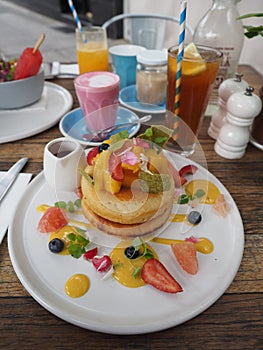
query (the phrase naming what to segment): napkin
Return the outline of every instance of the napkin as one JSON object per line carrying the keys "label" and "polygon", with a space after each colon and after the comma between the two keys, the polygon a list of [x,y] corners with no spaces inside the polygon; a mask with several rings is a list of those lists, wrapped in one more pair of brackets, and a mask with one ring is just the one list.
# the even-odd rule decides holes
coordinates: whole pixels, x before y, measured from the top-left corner
{"label": "napkin", "polygon": [[[8,227],[11,221],[16,209],[16,205],[22,196],[25,191],[28,184],[33,174],[24,173],[20,173],[5,196],[0,203],[0,245],[6,233]],[[0,180],[5,173],[6,172],[0,172]]]}

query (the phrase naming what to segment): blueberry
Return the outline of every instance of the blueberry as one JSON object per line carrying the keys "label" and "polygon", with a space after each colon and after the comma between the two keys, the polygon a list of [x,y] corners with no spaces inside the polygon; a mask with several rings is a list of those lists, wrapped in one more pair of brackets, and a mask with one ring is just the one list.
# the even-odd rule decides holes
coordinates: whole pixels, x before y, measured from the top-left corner
{"label": "blueberry", "polygon": [[136,249],[132,246],[130,246],[126,248],[124,252],[127,258],[132,259],[134,259],[138,257],[139,256],[139,252],[138,250],[134,250]]}
{"label": "blueberry", "polygon": [[58,253],[62,251],[64,247],[64,245],[63,241],[58,238],[55,238],[51,240],[48,245],[49,249],[52,253]]}
{"label": "blueberry", "polygon": [[187,220],[188,218],[188,220],[191,224],[196,225],[200,223],[202,219],[202,218],[201,214],[197,211],[191,211],[188,215]]}
{"label": "blueberry", "polygon": [[98,148],[98,153],[102,153],[101,152],[108,149],[110,145],[107,143],[103,143],[99,145]]}

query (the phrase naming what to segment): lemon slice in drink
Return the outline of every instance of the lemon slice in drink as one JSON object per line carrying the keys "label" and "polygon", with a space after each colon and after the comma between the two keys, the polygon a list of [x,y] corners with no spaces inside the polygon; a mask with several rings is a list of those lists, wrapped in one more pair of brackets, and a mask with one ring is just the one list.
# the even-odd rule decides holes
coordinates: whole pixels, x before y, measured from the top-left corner
{"label": "lemon slice in drink", "polygon": [[184,52],[184,59],[187,59],[186,60],[182,62],[182,74],[191,76],[196,75],[206,70],[206,64],[203,60],[197,48],[194,43],[191,43],[185,47]]}

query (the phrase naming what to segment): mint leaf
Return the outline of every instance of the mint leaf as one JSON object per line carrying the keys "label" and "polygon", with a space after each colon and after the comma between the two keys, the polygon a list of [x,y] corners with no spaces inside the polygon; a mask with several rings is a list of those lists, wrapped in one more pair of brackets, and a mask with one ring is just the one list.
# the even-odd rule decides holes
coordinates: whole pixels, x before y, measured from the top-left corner
{"label": "mint leaf", "polygon": [[72,213],[75,211],[74,204],[72,201],[68,201],[67,205],[68,209],[69,212]]}
{"label": "mint leaf", "polygon": [[88,175],[83,169],[79,168],[78,169],[78,170],[83,177],[89,182],[92,184],[94,184],[94,181],[91,176]]}
{"label": "mint leaf", "polygon": [[62,209],[66,209],[67,205],[65,201],[58,201],[57,203],[56,201],[54,205],[56,205],[54,206]]}
{"label": "mint leaf", "polygon": [[77,208],[81,208],[81,199],[79,198],[76,200],[75,200],[74,204]]}
{"label": "mint leaf", "polygon": [[181,194],[178,198],[178,199],[177,203],[180,204],[187,204],[189,201],[189,197],[185,194]]}
{"label": "mint leaf", "polygon": [[137,267],[134,271],[133,273],[133,277],[135,278],[139,277],[140,271],[141,271],[141,267]]}
{"label": "mint leaf", "polygon": [[201,189],[199,189],[195,192],[194,197],[199,198],[203,197],[205,195],[205,191]]}
{"label": "mint leaf", "polygon": [[81,245],[79,244],[75,244],[72,242],[71,241],[68,247],[68,250],[71,256],[77,259],[81,257],[85,252],[85,248]]}
{"label": "mint leaf", "polygon": [[67,236],[67,238],[71,241],[75,241],[76,239],[76,234],[72,233],[69,233]]}

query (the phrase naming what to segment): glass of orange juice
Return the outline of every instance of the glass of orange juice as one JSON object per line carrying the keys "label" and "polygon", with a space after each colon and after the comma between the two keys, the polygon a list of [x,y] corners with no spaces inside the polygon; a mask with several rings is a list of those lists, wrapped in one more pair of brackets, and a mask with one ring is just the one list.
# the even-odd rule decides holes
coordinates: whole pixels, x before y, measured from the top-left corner
{"label": "glass of orange juice", "polygon": [[87,27],[83,27],[82,30],[76,29],[76,41],[77,57],[79,69],[80,74],[93,71],[109,71],[108,58],[108,54],[107,35],[105,29],[97,26],[89,26]]}
{"label": "glass of orange juice", "polygon": [[206,109],[213,84],[223,55],[220,51],[207,47],[196,46],[192,43],[185,47],[184,54],[181,65],[181,77],[179,87],[176,94],[176,82],[177,60],[178,47],[175,46],[168,49],[168,82],[166,108],[173,113],[167,113],[169,126],[174,129],[174,133],[173,138],[176,151],[187,156],[193,153],[199,130]]}

